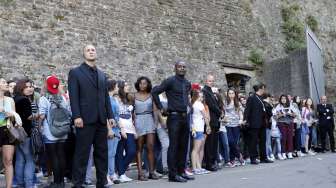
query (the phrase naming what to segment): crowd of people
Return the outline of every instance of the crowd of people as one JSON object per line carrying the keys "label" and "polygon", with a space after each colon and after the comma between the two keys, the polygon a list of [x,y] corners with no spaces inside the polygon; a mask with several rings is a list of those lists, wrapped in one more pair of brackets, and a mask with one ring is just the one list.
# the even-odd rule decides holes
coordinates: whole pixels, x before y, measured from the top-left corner
{"label": "crowd of people", "polygon": [[[174,68],[175,74],[153,88],[150,78],[143,76],[139,77],[134,85],[135,93],[127,81],[110,79],[96,65],[96,48],[92,45],[88,45],[83,48],[84,63],[70,71],[67,85],[54,76],[48,76],[42,89],[35,88],[34,82],[27,78],[7,81],[0,77],[0,144],[6,184],[6,188],[17,187],[34,188],[40,183],[36,173],[42,171],[45,176],[54,177],[48,188],[65,188],[65,181],[71,181],[74,187],[93,186],[92,165],[96,170],[96,187],[100,188],[132,181],[126,174],[131,163],[136,162],[138,175],[137,179],[143,181],[160,179],[163,175],[167,175],[170,182],[185,182],[195,179],[195,175],[207,174],[218,170],[223,167],[231,168],[249,163],[255,165],[262,163],[272,163],[276,160],[285,160],[328,151],[335,152],[334,129],[334,109],[325,96],[321,96],[321,104],[314,105],[312,98],[302,98],[285,94],[276,97],[267,93],[265,84],[258,84],[253,87],[254,91],[247,96],[238,93],[233,87],[225,91],[215,87],[215,77],[209,73],[204,80],[204,85],[189,82],[186,78],[187,64],[183,61],[176,62]],[[12,136],[11,127],[22,127],[27,135],[26,139],[20,142]]]}

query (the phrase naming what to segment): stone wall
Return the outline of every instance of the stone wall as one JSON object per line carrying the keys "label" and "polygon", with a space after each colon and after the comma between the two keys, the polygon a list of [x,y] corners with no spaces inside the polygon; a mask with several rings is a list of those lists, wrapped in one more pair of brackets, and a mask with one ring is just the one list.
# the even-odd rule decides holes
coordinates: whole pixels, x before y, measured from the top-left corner
{"label": "stone wall", "polygon": [[306,49],[302,49],[304,50],[299,50],[292,53],[287,56],[287,57],[275,60],[276,61],[268,62],[264,67],[263,73],[264,80],[267,86],[267,90],[272,94],[278,97],[283,94],[291,94],[292,96],[296,96],[309,97],[310,90],[309,85],[309,80],[307,54]]}
{"label": "stone wall", "polygon": [[[173,73],[173,62],[179,59],[183,59],[189,63],[188,79],[198,82],[204,78],[207,72],[212,72],[217,76],[219,88],[226,85],[225,72],[217,62],[221,62],[237,64],[245,64],[252,49],[261,49],[266,62],[285,56],[283,45],[284,37],[281,31],[281,6],[285,0],[215,0],[207,1],[185,0],[104,0],[0,0],[0,72],[7,78],[26,75],[40,83],[44,76],[53,73],[66,80],[69,69],[82,62],[81,49],[86,43],[93,43],[97,45],[99,60],[99,66],[116,79],[125,79],[133,82],[139,75],[148,75],[156,83]],[[308,15],[313,15],[319,23],[319,30],[317,34],[325,51],[325,68],[327,80],[327,92],[336,102],[336,63],[336,45],[335,16],[336,4],[334,0],[294,0],[293,3],[298,3],[301,7],[302,21]]]}
{"label": "stone wall", "polygon": [[82,61],[81,50],[84,44],[92,42],[97,45],[99,66],[107,72],[114,78],[134,81],[139,75],[146,75],[152,78],[156,82],[172,74],[174,61],[182,59],[190,63],[188,77],[194,81],[201,81],[207,72],[212,72],[217,75],[219,87],[225,85],[225,76],[217,62],[246,63],[249,50],[255,45],[260,45],[258,29],[249,14],[237,0],[215,1],[151,0],[130,0],[126,1],[118,0],[98,0],[94,1],[84,0],[47,0],[28,0],[22,1],[12,0],[0,6],[0,55],[2,71],[8,77],[27,75],[38,81],[45,75],[52,73],[56,74],[66,79],[68,70]]}

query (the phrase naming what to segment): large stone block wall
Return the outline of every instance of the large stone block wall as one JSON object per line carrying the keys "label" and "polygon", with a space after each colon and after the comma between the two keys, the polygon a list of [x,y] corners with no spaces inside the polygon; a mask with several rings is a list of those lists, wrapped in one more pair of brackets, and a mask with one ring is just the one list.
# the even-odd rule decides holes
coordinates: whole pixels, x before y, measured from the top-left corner
{"label": "large stone block wall", "polygon": [[[179,59],[183,59],[190,63],[188,74],[190,80],[199,82],[204,78],[206,73],[213,72],[217,77],[219,87],[226,86],[225,71],[217,62],[234,63],[247,63],[250,50],[258,48],[262,49],[265,62],[286,56],[283,46],[285,38],[281,32],[281,6],[285,0],[212,0],[208,1],[190,0],[81,0],[0,0],[0,73],[7,78],[26,75],[40,83],[44,75],[56,74],[66,80],[69,69],[83,61],[81,54],[82,46],[88,43],[93,43],[97,45],[99,60],[99,66],[105,70],[112,78],[128,80],[132,83],[139,75],[148,75],[156,83],[173,73],[173,62]],[[303,21],[310,14],[317,19],[320,30],[316,33],[322,44],[324,51],[327,91],[332,100],[336,102],[336,44],[336,4],[334,0],[295,0],[289,2],[299,4],[301,8],[301,17]]]}
{"label": "large stone block wall", "polygon": [[146,75],[157,82],[173,73],[173,62],[179,59],[189,62],[188,77],[195,82],[203,79],[206,73],[211,72],[218,76],[218,86],[224,86],[226,82],[224,73],[217,62],[246,63],[249,50],[254,46],[262,43],[258,41],[259,31],[249,14],[237,0],[216,1],[144,0],[98,0],[94,1],[84,0],[27,0],[23,1],[13,0],[0,6],[0,56],[2,72],[8,77],[27,75],[39,81],[45,75],[52,73],[56,74],[65,79],[70,68],[82,62],[81,49],[85,43],[93,43],[97,45],[99,66],[114,78],[128,80],[132,82],[140,75]]}

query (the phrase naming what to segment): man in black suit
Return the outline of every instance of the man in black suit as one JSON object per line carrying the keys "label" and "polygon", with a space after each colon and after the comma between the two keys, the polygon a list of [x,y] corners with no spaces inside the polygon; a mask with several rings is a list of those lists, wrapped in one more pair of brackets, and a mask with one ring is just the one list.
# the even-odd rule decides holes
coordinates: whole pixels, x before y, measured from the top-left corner
{"label": "man in black suit", "polygon": [[330,149],[332,152],[336,152],[335,149],[334,131],[334,127],[335,129],[333,114],[334,116],[334,110],[332,104],[327,104],[327,98],[326,96],[322,96],[321,99],[321,104],[318,104],[317,107],[317,111],[318,115],[320,132],[322,148],[322,152],[325,152],[326,150],[326,136],[328,133],[329,137],[330,145]]}
{"label": "man in black suit", "polygon": [[211,132],[207,137],[205,143],[205,157],[206,169],[210,171],[216,171],[218,167],[217,167],[216,163],[218,152],[218,139],[219,141],[218,132],[220,127],[219,118],[221,117],[222,113],[219,103],[215,95],[212,90],[212,86],[213,87],[215,82],[214,77],[213,75],[208,75],[205,84],[204,88],[202,90],[204,97],[205,102],[207,105],[209,109],[210,117],[210,124]]}
{"label": "man in black suit", "polygon": [[[188,149],[190,130],[188,119],[188,114],[190,107],[189,94],[191,90],[191,83],[185,78],[186,70],[186,63],[182,61],[175,62],[175,76],[172,76],[163,81],[160,85],[153,88],[152,93],[153,99],[156,105],[163,115],[168,115],[167,124],[169,139],[168,155],[169,181],[176,182],[187,182],[187,180],[193,180],[195,177],[189,176],[185,173],[186,162]],[[160,100],[159,95],[164,92],[166,94],[168,102],[168,110],[164,109]]]}
{"label": "man in black suit", "polygon": [[[244,112],[244,121],[246,122],[246,126],[248,133],[249,138],[248,143],[249,153],[251,161],[251,164],[259,164],[259,161],[257,159],[259,155],[260,159],[260,162],[265,163],[270,163],[274,162],[267,158],[266,151],[266,123],[265,119],[266,113],[266,109],[263,101],[262,96],[265,92],[266,85],[262,84],[257,85],[253,86],[255,93],[250,96],[247,100],[246,108]],[[257,146],[259,146],[259,154],[258,156]]]}
{"label": "man in black suit", "polygon": [[103,72],[96,67],[96,48],[92,45],[87,45],[83,50],[83,54],[86,61],[79,66],[73,69],[69,72],[69,77],[68,81],[70,102],[72,113],[72,115],[76,129],[76,142],[73,166],[73,181],[74,187],[82,187],[85,179],[85,175],[88,162],[91,145],[93,144],[94,148],[94,158],[96,169],[97,182],[96,187],[101,188],[106,187],[107,183],[106,173],[107,174],[108,159],[107,136],[111,133],[108,128],[115,124],[114,123],[113,116],[106,84],[107,77]]}

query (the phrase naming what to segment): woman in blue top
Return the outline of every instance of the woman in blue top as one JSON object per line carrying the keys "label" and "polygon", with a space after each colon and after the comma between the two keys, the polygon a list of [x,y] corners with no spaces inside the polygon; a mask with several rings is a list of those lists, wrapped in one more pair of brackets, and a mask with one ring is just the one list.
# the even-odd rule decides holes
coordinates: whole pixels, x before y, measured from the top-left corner
{"label": "woman in blue top", "polygon": [[115,172],[115,160],[116,152],[119,140],[120,140],[120,128],[118,127],[119,115],[119,105],[117,101],[118,94],[119,90],[118,85],[116,80],[109,80],[107,85],[109,93],[111,105],[111,108],[114,115],[114,119],[116,122],[116,126],[110,127],[109,126],[108,151],[108,181],[109,185],[112,182],[116,184],[120,183],[118,177]]}

